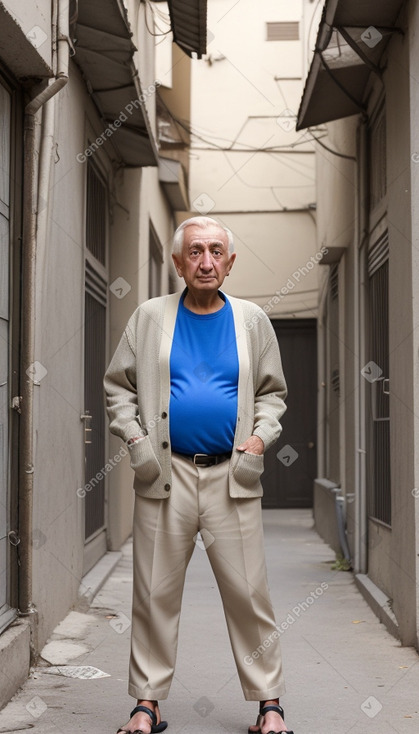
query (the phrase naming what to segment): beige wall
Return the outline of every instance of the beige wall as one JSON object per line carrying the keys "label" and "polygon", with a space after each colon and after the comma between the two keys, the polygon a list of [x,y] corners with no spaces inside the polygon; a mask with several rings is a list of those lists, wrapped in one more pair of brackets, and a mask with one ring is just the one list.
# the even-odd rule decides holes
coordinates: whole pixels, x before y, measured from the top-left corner
{"label": "beige wall", "polygon": [[[33,600],[39,614],[38,643],[40,649],[56,624],[77,601],[83,566],[84,542],[83,500],[75,493],[89,478],[84,476],[84,425],[80,418],[84,410],[84,345],[85,187],[86,165],[77,161],[76,155],[86,149],[88,135],[93,138],[103,130],[95,109],[89,98],[78,67],[72,61],[68,84],[54,100],[55,112],[53,150],[46,240],[39,242],[37,262],[37,325],[35,357],[48,371],[35,388],[35,417],[34,529],[36,541],[34,551]],[[127,295],[118,299],[110,289],[108,296],[109,337],[108,360],[112,355],[130,315],[141,302],[148,298],[149,230],[151,221],[163,248],[164,257],[161,285],[163,293],[167,292],[170,242],[173,227],[172,214],[159,184],[157,168],[114,170],[110,158],[112,151],[109,145],[96,150],[93,157],[108,182],[110,210],[109,253],[109,285],[118,277],[123,277],[129,285]],[[109,549],[117,549],[131,532],[132,502],[132,474],[127,456],[107,476],[107,532]],[[142,52],[138,58],[143,86],[153,82],[154,39],[145,32],[139,19],[136,40]],[[122,441],[109,436],[106,456],[112,458],[121,449]],[[154,128],[153,98],[148,101],[151,120]]]}
{"label": "beige wall", "polygon": [[[317,253],[315,237],[315,168],[314,145],[311,136],[295,132],[295,119],[303,83],[305,24],[313,10],[308,3],[271,0],[262,4],[244,0],[227,9],[222,0],[213,0],[208,7],[208,52],[205,58],[192,64],[192,93],[191,124],[200,137],[192,137],[190,169],[190,198],[192,211],[218,218],[233,230],[238,257],[231,277],[225,286],[227,291],[267,307],[270,317],[316,318],[317,313],[318,265],[311,260]],[[300,41],[266,41],[266,22],[297,21],[300,25]],[[260,152],[261,148],[280,148],[275,152]]]}
{"label": "beige wall", "polygon": [[[359,275],[358,248],[364,235],[367,202],[364,189],[357,189],[363,162],[359,157],[360,169],[351,162],[336,158],[319,149],[317,153],[318,243],[346,247],[339,265],[341,398],[340,403],[341,423],[340,467],[343,491],[347,499],[348,540],[355,559],[356,571],[367,571],[372,581],[389,596],[398,622],[402,644],[417,644],[419,623],[417,582],[418,566],[418,503],[414,490],[418,485],[418,417],[414,406],[418,405],[418,308],[414,294],[419,291],[418,247],[419,219],[417,209],[419,177],[418,135],[419,87],[412,69],[417,69],[419,48],[413,29],[410,36],[393,35],[384,77],[387,126],[387,220],[390,243],[389,296],[390,383],[392,520],[391,530],[371,520],[367,525],[362,483],[363,415],[367,413],[360,370],[363,366],[365,330],[363,320],[368,318],[368,312],[362,309],[363,277]],[[361,121],[355,117],[328,124],[326,144],[348,155],[362,154],[356,143],[361,130]],[[419,21],[417,4],[410,3],[407,27],[416,28]],[[362,559],[366,554],[368,528],[369,569],[362,568]]]}
{"label": "beige wall", "polygon": [[22,0],[3,0],[2,3],[22,30],[47,65],[51,67],[52,60],[51,49],[51,14],[52,4],[51,0]]}
{"label": "beige wall", "polygon": [[84,484],[84,461],[83,426],[80,417],[83,412],[83,362],[84,238],[84,212],[85,168],[75,160],[77,153],[85,148],[85,106],[90,107],[77,68],[72,63],[69,82],[55,101],[54,162],[51,169],[50,196],[48,203],[48,228],[46,241],[38,241],[36,276],[36,325],[35,359],[48,371],[35,388],[34,421],[35,435],[34,507],[33,527],[39,542],[35,543],[33,558],[33,600],[39,615],[38,633],[40,646],[77,598],[83,563],[83,546],[82,505],[75,491]]}
{"label": "beige wall", "polygon": [[[390,381],[392,516],[392,542],[390,555],[382,558],[391,576],[391,587],[395,613],[401,627],[402,641],[406,644],[414,644],[417,632],[415,574],[416,567],[415,544],[415,499],[412,493],[414,483],[415,417],[412,409],[417,382],[414,365],[417,354],[414,332],[415,315],[412,307],[414,303],[412,288],[412,208],[411,179],[413,165],[411,161],[412,148],[410,134],[418,120],[410,115],[416,112],[414,107],[410,113],[410,95],[417,85],[412,82],[410,71],[416,68],[418,57],[411,53],[409,36],[393,38],[390,60],[386,74],[387,147],[388,215],[390,243],[389,295],[390,299]],[[405,114],[400,115],[400,110],[405,110]]]}
{"label": "beige wall", "polygon": [[[415,602],[416,612],[416,644],[419,649],[419,378],[419,307],[416,297],[413,301],[412,331],[411,335],[412,347],[412,363],[413,393],[412,438],[413,464],[411,477],[415,499],[413,506],[409,496],[408,511],[412,516],[415,527],[415,537],[411,549],[415,559],[413,573],[415,582],[416,596]],[[415,74],[410,74],[409,79],[409,90],[411,114],[410,127],[410,140],[411,144],[410,153],[411,223],[412,260],[411,277],[411,294],[419,294],[419,158],[417,154],[419,150],[419,85]],[[410,66],[414,69],[418,68],[419,62],[419,38],[415,30],[419,25],[419,8],[417,4],[412,2],[409,6],[410,10],[409,23]]]}

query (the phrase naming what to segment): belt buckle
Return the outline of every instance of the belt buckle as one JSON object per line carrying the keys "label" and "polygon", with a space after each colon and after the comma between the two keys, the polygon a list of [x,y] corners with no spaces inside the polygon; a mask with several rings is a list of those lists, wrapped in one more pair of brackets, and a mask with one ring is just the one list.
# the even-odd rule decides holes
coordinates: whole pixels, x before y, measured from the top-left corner
{"label": "belt buckle", "polygon": [[[193,463],[197,466],[206,466],[206,464],[199,463],[199,458],[209,459],[207,454],[200,453],[196,453],[198,454],[194,454],[193,459]],[[198,458],[198,463],[197,461]]]}

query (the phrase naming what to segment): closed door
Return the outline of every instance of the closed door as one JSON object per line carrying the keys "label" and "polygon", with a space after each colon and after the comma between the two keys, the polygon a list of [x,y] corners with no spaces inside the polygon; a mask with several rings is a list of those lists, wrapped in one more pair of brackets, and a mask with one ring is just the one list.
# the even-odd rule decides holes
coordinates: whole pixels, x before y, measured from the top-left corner
{"label": "closed door", "polygon": [[11,141],[10,136],[11,104],[10,93],[0,84],[0,243],[0,631],[11,621],[11,615],[9,604],[9,548],[8,533],[10,529],[9,463],[9,404],[10,400],[9,373],[9,323],[10,319],[9,298],[9,254],[10,244],[9,240],[10,172],[10,155]]}
{"label": "closed door", "polygon": [[300,320],[276,320],[272,322],[279,343],[285,376],[288,388],[287,410],[281,421],[283,429],[279,441],[265,453],[265,470],[262,476],[262,483],[264,490],[262,505],[266,508],[305,508],[313,506],[313,484],[316,474],[317,395],[317,339],[316,320],[312,319]]}
{"label": "closed door", "polygon": [[106,455],[105,448],[106,444],[103,390],[103,381],[106,359],[106,284],[92,268],[87,266],[86,270],[85,297],[85,347],[84,392],[85,405],[84,418],[85,453],[85,485],[88,489],[84,499],[85,525],[85,573],[106,551],[105,473]]}
{"label": "closed door", "polygon": [[109,209],[106,180],[101,171],[88,161],[86,187],[86,233],[84,347],[84,400],[85,482],[86,494],[84,500],[85,533],[84,574],[96,563],[107,550],[106,535],[106,440],[103,383],[103,379],[106,366],[108,273],[107,264],[107,241]]}

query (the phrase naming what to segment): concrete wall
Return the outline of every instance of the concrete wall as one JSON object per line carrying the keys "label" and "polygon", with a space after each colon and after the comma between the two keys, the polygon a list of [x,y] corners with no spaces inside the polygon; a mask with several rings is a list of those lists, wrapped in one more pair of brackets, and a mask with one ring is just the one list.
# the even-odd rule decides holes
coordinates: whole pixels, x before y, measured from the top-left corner
{"label": "concrete wall", "polygon": [[29,2],[26,0],[3,0],[2,3],[18,25],[21,27],[23,32],[49,67],[52,62],[51,43],[51,14],[52,4],[51,0],[36,0]]}
{"label": "concrete wall", "polygon": [[[57,623],[77,601],[83,570],[84,546],[83,500],[75,493],[90,478],[85,478],[84,425],[80,418],[84,410],[84,328],[85,210],[86,164],[78,162],[76,155],[86,148],[88,136],[93,138],[101,132],[102,127],[76,64],[71,61],[69,82],[54,101],[54,132],[51,162],[51,177],[47,208],[46,238],[39,238],[37,262],[37,325],[35,357],[45,371],[35,389],[35,437],[33,601],[38,611],[37,645],[40,650]],[[151,221],[163,247],[162,292],[167,292],[172,213],[159,184],[157,167],[116,171],[112,166],[110,146],[104,146],[93,155],[109,187],[110,219],[109,242],[109,285],[119,276],[128,282],[127,294],[118,299],[110,289],[108,299],[109,331],[108,360],[112,355],[128,319],[137,306],[148,297],[149,231]],[[107,546],[116,550],[131,532],[132,504],[132,474],[127,457],[107,475]],[[154,38],[144,31],[141,7],[138,24],[133,23],[135,44],[141,49],[137,58],[144,87],[153,81]],[[122,442],[112,437],[108,444],[107,455],[111,458],[120,450]],[[148,99],[151,124],[156,131],[155,98]]]}
{"label": "concrete wall", "polygon": [[[418,132],[419,90],[413,69],[417,68],[419,48],[414,30],[419,24],[418,7],[411,2],[401,22],[412,31],[405,36],[394,34],[390,45],[384,78],[387,133],[387,198],[383,213],[389,232],[390,261],[389,266],[390,436],[392,518],[391,529],[374,520],[368,522],[362,487],[362,463],[364,400],[360,371],[363,366],[365,327],[362,320],[368,320],[368,312],[360,308],[363,282],[359,269],[358,250],[368,222],[368,202],[363,189],[358,187],[366,153],[357,145],[362,123],[355,117],[328,124],[326,144],[342,153],[358,156],[357,168],[352,162],[334,157],[319,148],[317,152],[318,244],[345,248],[339,264],[339,287],[340,313],[339,326],[341,386],[340,413],[341,444],[339,457],[342,490],[345,494],[349,544],[357,566],[366,558],[369,579],[389,598],[398,623],[398,633],[403,644],[418,644],[418,502],[415,489],[418,485],[418,421],[416,408],[418,397],[418,308],[415,297],[419,278],[417,251],[419,217],[417,210],[419,175],[419,143]],[[382,86],[377,82],[372,88],[372,99],[377,99]],[[327,339],[327,327],[320,331],[322,339]]]}
{"label": "concrete wall", "polygon": [[414,402],[415,381],[414,320],[412,281],[412,230],[411,155],[412,151],[410,132],[417,122],[410,111],[411,72],[416,68],[417,60],[410,52],[409,36],[403,37],[396,36],[392,42],[390,59],[385,77],[387,124],[387,156],[388,216],[390,248],[389,288],[390,310],[390,381],[392,520],[392,541],[390,555],[383,555],[382,563],[386,565],[391,579],[391,595],[394,601],[394,611],[399,622],[402,641],[406,644],[414,644],[416,638],[415,567],[415,500],[412,494],[414,483],[415,418],[411,408]]}
{"label": "concrete wall", "polygon": [[[208,54],[203,60],[192,64],[192,96],[191,121],[193,130],[190,167],[190,198],[192,211],[217,217],[233,230],[238,256],[233,272],[226,285],[227,292],[267,306],[270,317],[317,317],[318,266],[310,259],[316,255],[315,231],[314,144],[310,136],[295,133],[295,118],[303,85],[304,51],[304,29],[314,9],[308,3],[271,0],[262,4],[246,0],[227,8],[222,0],[213,0],[208,7]],[[266,41],[266,23],[292,21],[300,23],[300,41]],[[266,148],[277,148],[273,151],[260,152]]]}
{"label": "concrete wall", "polygon": [[39,615],[38,637],[40,647],[57,623],[77,599],[83,564],[83,544],[82,503],[75,491],[84,484],[84,461],[83,426],[80,416],[84,412],[83,397],[84,374],[83,370],[84,264],[84,217],[85,167],[76,161],[76,154],[85,148],[85,107],[94,115],[77,68],[72,63],[68,84],[53,103],[55,110],[54,143],[48,204],[48,227],[45,241],[38,239],[36,278],[36,332],[35,358],[47,372],[35,387],[34,421],[35,433],[34,507],[33,524],[35,539],[33,561],[33,600]]}
{"label": "concrete wall", "polygon": [[[415,527],[415,536],[411,549],[415,559],[413,573],[415,584],[416,642],[419,649],[419,378],[419,306],[417,296],[419,292],[419,154],[419,126],[417,122],[419,118],[419,85],[415,74],[409,74],[409,90],[411,115],[410,124],[410,139],[411,145],[410,154],[411,224],[412,259],[411,278],[412,308],[413,306],[411,339],[412,345],[412,367],[413,391],[412,440],[413,457],[412,464],[412,491],[415,501],[413,505],[409,497],[408,510],[411,514]],[[415,30],[419,25],[419,8],[417,4],[412,2],[409,7],[410,12],[408,25],[409,29],[410,67],[414,69],[418,68],[419,60],[419,38]]]}

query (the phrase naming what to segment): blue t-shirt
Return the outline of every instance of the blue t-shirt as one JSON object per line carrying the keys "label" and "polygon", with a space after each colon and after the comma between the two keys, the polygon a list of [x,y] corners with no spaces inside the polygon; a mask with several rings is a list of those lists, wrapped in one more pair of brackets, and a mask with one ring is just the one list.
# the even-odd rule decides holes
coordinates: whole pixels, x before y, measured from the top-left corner
{"label": "blue t-shirt", "polygon": [[170,406],[170,435],[172,450],[178,453],[189,454],[201,453],[218,455],[232,450],[237,418],[237,401],[239,368],[233,315],[230,303],[219,293],[225,302],[221,309],[211,314],[196,314],[184,306],[184,293],[179,303],[170,358],[171,391]]}

